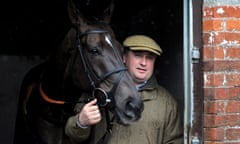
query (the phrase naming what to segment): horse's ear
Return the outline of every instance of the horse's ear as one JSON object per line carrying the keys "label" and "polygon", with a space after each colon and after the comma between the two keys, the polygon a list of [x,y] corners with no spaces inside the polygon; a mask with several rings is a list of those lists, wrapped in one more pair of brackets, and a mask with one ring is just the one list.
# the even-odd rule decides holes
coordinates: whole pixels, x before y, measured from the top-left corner
{"label": "horse's ear", "polygon": [[106,23],[109,24],[113,13],[114,7],[114,0],[108,0],[102,1],[102,2],[106,2],[102,5],[101,5],[101,0],[100,1],[96,1],[92,0],[84,1],[68,0],[68,6],[67,8],[69,17],[72,24],[83,24],[88,21],[101,21]]}
{"label": "horse's ear", "polygon": [[109,7],[106,8],[103,13],[102,19],[105,23],[109,24],[113,13],[114,7],[114,0],[111,0],[111,2],[109,6]]}
{"label": "horse's ear", "polygon": [[73,1],[74,0],[68,0],[68,4],[67,9],[68,15],[71,22],[71,23],[75,25],[76,24],[82,24],[80,25],[84,24],[84,22],[82,14],[76,6]]}

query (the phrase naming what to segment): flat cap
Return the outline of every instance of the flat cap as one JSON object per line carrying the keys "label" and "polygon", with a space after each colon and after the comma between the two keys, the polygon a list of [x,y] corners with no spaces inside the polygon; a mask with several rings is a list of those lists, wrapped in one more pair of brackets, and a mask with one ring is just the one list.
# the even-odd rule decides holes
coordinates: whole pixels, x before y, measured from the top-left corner
{"label": "flat cap", "polygon": [[158,44],[151,38],[147,36],[143,35],[133,35],[128,37],[124,40],[123,45],[124,47],[128,47],[130,50],[147,51],[151,52],[159,56],[162,54],[162,50]]}

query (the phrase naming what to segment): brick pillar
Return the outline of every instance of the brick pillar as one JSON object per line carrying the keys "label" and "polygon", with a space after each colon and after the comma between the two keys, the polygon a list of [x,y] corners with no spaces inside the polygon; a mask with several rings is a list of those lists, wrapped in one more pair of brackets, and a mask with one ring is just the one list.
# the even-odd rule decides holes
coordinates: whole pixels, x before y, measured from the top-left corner
{"label": "brick pillar", "polygon": [[204,144],[240,144],[240,6],[217,6],[207,7],[206,4],[203,8],[203,20],[202,18],[203,26],[203,59],[204,95],[204,137]]}

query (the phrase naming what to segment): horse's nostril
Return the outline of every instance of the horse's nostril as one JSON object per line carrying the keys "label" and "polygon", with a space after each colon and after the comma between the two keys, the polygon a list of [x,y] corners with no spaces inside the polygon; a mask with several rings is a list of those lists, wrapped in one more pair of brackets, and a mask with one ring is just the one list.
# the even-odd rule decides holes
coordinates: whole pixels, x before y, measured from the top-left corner
{"label": "horse's nostril", "polygon": [[139,119],[141,117],[141,113],[143,108],[143,106],[141,103],[140,105],[133,102],[135,101],[128,101],[126,105],[126,111],[127,117],[129,117],[131,119]]}
{"label": "horse's nostril", "polygon": [[129,101],[126,106],[127,110],[132,111],[133,111],[135,106],[134,106],[133,102]]}

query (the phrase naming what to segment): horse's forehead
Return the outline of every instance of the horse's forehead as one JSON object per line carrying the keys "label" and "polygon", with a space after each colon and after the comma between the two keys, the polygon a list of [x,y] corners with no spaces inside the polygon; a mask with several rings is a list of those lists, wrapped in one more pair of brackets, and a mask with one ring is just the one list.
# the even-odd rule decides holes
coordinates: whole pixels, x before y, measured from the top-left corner
{"label": "horse's forehead", "polygon": [[108,32],[100,32],[98,33],[88,33],[85,35],[86,39],[86,43],[89,45],[94,45],[99,44],[103,42],[106,43],[110,43],[108,42],[112,41],[111,37]]}
{"label": "horse's forehead", "polygon": [[92,45],[90,44],[95,44],[99,42],[100,40],[100,34],[94,34],[96,33],[92,34],[88,34],[84,37],[86,37],[86,42],[89,46],[89,44]]}
{"label": "horse's forehead", "polygon": [[90,33],[86,35],[88,43],[89,42],[94,42],[102,40],[101,39],[105,40],[103,38],[105,37],[105,33]]}
{"label": "horse's forehead", "polygon": [[104,48],[105,50],[109,49],[110,50],[114,49],[121,52],[119,53],[121,53],[122,49],[121,45],[119,45],[119,43],[115,38],[115,36],[111,28],[106,26],[98,25],[88,25],[88,27],[83,29],[80,29],[80,36],[81,34],[83,35],[81,43],[84,44],[87,49],[84,50],[95,47],[96,48]]}

